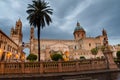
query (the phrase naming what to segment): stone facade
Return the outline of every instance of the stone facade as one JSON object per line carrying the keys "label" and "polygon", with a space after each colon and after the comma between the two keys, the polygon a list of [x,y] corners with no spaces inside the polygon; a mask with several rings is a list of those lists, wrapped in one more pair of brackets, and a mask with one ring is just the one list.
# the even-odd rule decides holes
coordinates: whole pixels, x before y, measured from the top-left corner
{"label": "stone facade", "polygon": [[15,28],[13,27],[12,27],[10,35],[10,37],[5,34],[1,29],[0,32],[0,61],[12,61],[22,59],[26,58],[25,57],[25,55],[26,54],[22,53],[22,45],[21,47],[22,43],[22,23],[20,19],[17,21],[16,22]]}
{"label": "stone facade", "polygon": [[117,58],[117,54],[116,56],[117,51],[120,51],[120,45],[113,45],[115,46],[111,46],[111,50],[113,51],[113,57],[116,58]]}
{"label": "stone facade", "polygon": [[[18,55],[18,50],[19,46],[11,39],[1,30],[0,31],[0,61],[8,60],[14,58],[15,55]],[[12,55],[12,53],[13,53],[13,54]]]}
{"label": "stone facade", "polygon": [[[80,56],[85,56],[85,58],[90,59],[90,58],[94,58],[94,55],[92,55],[91,50],[91,49],[105,45],[104,44],[104,40],[108,39],[107,38],[107,34],[105,30],[103,28],[102,35],[100,35],[96,37],[87,37],[86,32],[81,26],[79,22],[77,22],[74,32],[73,31],[74,39],[72,40],[60,40],[46,39],[42,39],[40,40],[41,56],[41,60],[50,60],[50,51],[54,50],[55,51],[62,51],[64,54],[67,50],[69,53],[69,57],[72,61],[73,58],[75,60],[80,58]],[[37,49],[38,45],[36,44],[38,44],[37,40],[34,36],[34,29],[32,26],[31,30],[30,39],[30,45],[31,43],[30,49],[31,53],[33,53],[37,55],[38,47]],[[96,57],[100,57],[104,55],[103,54],[102,51],[98,51],[98,55],[97,53]]]}
{"label": "stone facade", "polygon": [[[105,60],[102,63],[105,63],[103,67],[105,69],[107,64],[107,68],[112,69],[117,69],[117,67],[115,63],[114,64],[113,55],[112,56],[113,52],[114,51],[111,51],[111,46],[109,46],[108,41],[107,33],[106,30],[103,29],[102,31],[102,35],[100,35],[96,37],[87,37],[86,32],[83,28],[84,27],[81,27],[80,23],[77,22],[77,24],[73,33],[74,37],[74,39],[72,40],[59,40],[45,39],[41,39],[40,42],[40,52],[41,54],[40,59],[44,61],[48,61],[51,60],[50,54],[51,56],[51,51],[58,51],[62,52],[62,54],[64,58],[69,58],[66,60],[76,60],[80,59],[81,55],[83,58],[83,56],[88,60],[90,60],[90,63],[88,64],[86,69],[88,69],[88,65],[91,64],[91,66],[89,68],[92,66],[91,61],[92,60],[93,60],[93,65],[94,63],[93,67],[97,67],[94,65],[96,64],[96,60],[99,60],[97,61],[101,63],[98,65],[98,69],[102,69],[100,65],[102,64],[100,60]],[[34,29],[35,28],[31,27],[30,34],[30,42],[22,44],[22,23],[20,19],[16,22],[15,28],[14,26],[11,30],[10,37],[8,37],[1,29],[0,32],[0,61],[9,61],[20,60],[24,60],[25,58],[25,54],[23,53],[23,49],[27,47],[28,48],[30,48],[30,53],[33,53],[37,55],[38,47],[38,41],[34,36]],[[98,50],[98,54],[96,56],[92,55],[91,50],[91,49],[95,48],[99,48],[101,47],[103,46],[106,48],[102,51],[103,50]],[[98,59],[91,59],[97,57],[103,57],[105,58]],[[74,65],[78,65],[78,63],[77,63]],[[69,62],[67,63],[72,64],[71,62],[69,63]],[[116,47],[113,47],[112,47],[112,49]],[[60,68],[59,68],[57,69],[62,69]],[[70,64],[69,66],[71,66]],[[79,69],[81,69],[80,67]],[[3,70],[2,68],[1,70]],[[94,61],[95,60],[95,63]],[[84,67],[83,68],[84,70]]]}
{"label": "stone facade", "polygon": [[[41,60],[51,60],[50,56],[50,52],[53,51],[62,51],[63,55],[66,55],[63,53],[68,52],[69,54],[69,60],[76,60],[80,58],[80,56],[84,56],[87,59],[95,58],[95,57],[93,54],[92,56],[91,49],[98,47],[104,46],[105,45],[104,42],[107,42],[107,34],[105,30],[103,28],[102,34],[96,37],[87,37],[86,32],[82,26],[81,26],[79,22],[77,22],[76,26],[73,32],[74,38],[73,40],[60,40],[46,39],[42,39],[40,40],[41,56]],[[6,40],[10,40],[5,42],[7,42],[8,45],[10,43],[10,47],[14,49],[15,49],[16,52],[12,52],[13,51],[15,50],[7,50],[2,47],[2,50],[11,52],[11,53],[19,53],[19,58],[21,58],[21,54],[24,58],[25,54],[22,53],[22,50],[27,47],[28,48],[30,49],[30,53],[33,53],[37,55],[38,51],[38,44],[37,40],[34,35],[34,27],[31,27],[30,34],[30,42],[26,43],[25,42],[23,47],[22,44],[22,36],[23,38],[22,31],[22,23],[20,19],[19,20],[15,22],[17,23],[16,24],[14,28],[13,26],[11,29],[10,37],[8,37],[5,33],[1,32],[2,33],[1,35],[7,38],[6,39]],[[97,55],[96,56],[97,57],[99,57],[104,56],[101,50],[99,50]],[[3,44],[2,45],[6,46],[7,45]],[[5,40],[1,38],[1,40]],[[8,41],[12,41],[10,42]],[[1,45],[1,42],[0,44]]]}

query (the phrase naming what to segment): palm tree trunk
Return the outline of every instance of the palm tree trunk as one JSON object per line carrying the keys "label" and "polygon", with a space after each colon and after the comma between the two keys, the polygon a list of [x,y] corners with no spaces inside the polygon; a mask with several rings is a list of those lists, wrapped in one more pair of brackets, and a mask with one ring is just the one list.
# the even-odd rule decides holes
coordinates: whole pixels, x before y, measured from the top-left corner
{"label": "palm tree trunk", "polygon": [[40,62],[40,27],[36,27],[38,28],[38,62]]}

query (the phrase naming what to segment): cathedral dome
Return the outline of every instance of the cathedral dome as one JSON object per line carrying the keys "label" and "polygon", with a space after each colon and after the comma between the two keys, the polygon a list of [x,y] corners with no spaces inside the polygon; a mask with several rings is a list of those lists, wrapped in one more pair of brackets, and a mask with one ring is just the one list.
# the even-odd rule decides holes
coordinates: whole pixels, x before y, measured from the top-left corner
{"label": "cathedral dome", "polygon": [[79,30],[83,30],[84,31],[83,27],[79,25],[81,24],[78,22],[77,23],[77,24],[74,30],[74,32]]}

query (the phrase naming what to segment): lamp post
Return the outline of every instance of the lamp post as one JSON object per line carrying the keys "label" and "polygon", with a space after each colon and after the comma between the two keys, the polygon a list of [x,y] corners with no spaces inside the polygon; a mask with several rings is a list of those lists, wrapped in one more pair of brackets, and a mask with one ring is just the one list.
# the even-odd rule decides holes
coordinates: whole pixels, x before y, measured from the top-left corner
{"label": "lamp post", "polygon": [[0,55],[2,53],[2,49],[0,49]]}
{"label": "lamp post", "polygon": [[15,55],[16,59],[20,58],[19,57],[18,54]]}
{"label": "lamp post", "polygon": [[10,57],[11,59],[12,53],[10,52],[7,53],[7,58],[9,61],[10,63]]}

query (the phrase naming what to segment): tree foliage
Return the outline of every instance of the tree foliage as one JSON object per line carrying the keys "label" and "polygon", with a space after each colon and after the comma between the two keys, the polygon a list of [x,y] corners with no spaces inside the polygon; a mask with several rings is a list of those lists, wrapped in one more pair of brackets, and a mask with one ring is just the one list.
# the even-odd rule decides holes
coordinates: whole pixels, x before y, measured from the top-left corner
{"label": "tree foliage", "polygon": [[98,52],[98,49],[96,48],[92,48],[94,49],[91,49],[92,54],[96,56]]}
{"label": "tree foliage", "polygon": [[37,59],[37,55],[33,54],[29,54],[27,57],[27,60],[32,61],[36,61]]}
{"label": "tree foliage", "polygon": [[105,46],[101,46],[101,48],[100,48],[103,53],[105,49]]}
{"label": "tree foliage", "polygon": [[116,55],[118,56],[116,57],[120,59],[120,51],[117,51]]}
{"label": "tree foliage", "polygon": [[120,46],[120,44],[117,45]]}
{"label": "tree foliage", "polygon": [[50,6],[47,5],[50,4],[44,1],[46,0],[34,0],[32,1],[33,3],[32,4],[28,4],[28,10],[26,12],[29,14],[27,18],[29,21],[30,25],[32,25],[36,28],[37,26],[37,30],[38,44],[38,61],[40,61],[40,34],[41,28],[45,27],[46,23],[48,26],[52,21],[51,17],[49,16],[52,15],[53,11],[52,13],[53,9],[50,9]]}
{"label": "tree foliage", "polygon": [[80,56],[80,60],[85,60],[86,58],[84,56]]}
{"label": "tree foliage", "polygon": [[54,53],[56,54],[52,54],[51,57],[51,59],[54,61],[58,61],[63,59],[62,55],[60,54]]}

